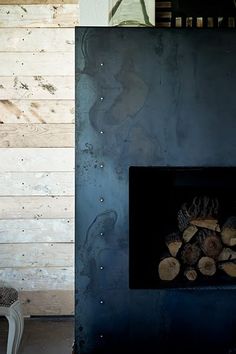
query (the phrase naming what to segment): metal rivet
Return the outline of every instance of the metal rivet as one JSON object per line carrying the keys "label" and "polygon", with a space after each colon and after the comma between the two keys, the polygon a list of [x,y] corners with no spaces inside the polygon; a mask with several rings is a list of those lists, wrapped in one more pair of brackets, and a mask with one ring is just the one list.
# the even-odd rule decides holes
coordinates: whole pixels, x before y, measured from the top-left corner
{"label": "metal rivet", "polygon": [[104,198],[102,196],[100,199],[100,202],[104,202]]}
{"label": "metal rivet", "polygon": [[104,97],[100,97],[100,100],[103,101],[104,99]]}
{"label": "metal rivet", "polygon": [[101,129],[100,134],[104,134],[104,130],[103,132]]}
{"label": "metal rivet", "polygon": [[100,168],[104,168],[104,164],[100,164]]}
{"label": "metal rivet", "polygon": [[100,270],[103,270],[105,268],[102,266],[100,266]]}
{"label": "metal rivet", "polygon": [[102,232],[101,231],[100,236],[103,236],[105,234]]}
{"label": "metal rivet", "polygon": [[102,300],[100,300],[100,304],[104,304],[104,301]]}
{"label": "metal rivet", "polygon": [[104,63],[103,62],[99,65],[104,66]]}

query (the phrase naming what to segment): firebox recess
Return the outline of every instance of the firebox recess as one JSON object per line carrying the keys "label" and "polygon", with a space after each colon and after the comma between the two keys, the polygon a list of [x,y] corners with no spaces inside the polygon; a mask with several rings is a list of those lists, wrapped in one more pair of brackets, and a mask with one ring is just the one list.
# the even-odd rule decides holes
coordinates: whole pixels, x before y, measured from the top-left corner
{"label": "firebox recess", "polygon": [[236,284],[236,168],[220,168],[148,167],[129,167],[129,216],[130,238],[130,266],[129,271],[130,287],[139,289],[204,287]]}

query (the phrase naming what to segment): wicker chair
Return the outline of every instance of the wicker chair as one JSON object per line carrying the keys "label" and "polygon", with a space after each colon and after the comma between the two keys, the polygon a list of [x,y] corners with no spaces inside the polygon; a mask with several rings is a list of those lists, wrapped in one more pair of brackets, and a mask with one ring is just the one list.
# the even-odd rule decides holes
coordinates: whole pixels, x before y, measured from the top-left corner
{"label": "wicker chair", "polygon": [[15,289],[7,287],[0,287],[0,316],[4,316],[7,318],[9,325],[8,337],[7,348],[7,354],[17,354],[23,333],[24,323],[21,307],[20,303],[18,299],[18,293]]}

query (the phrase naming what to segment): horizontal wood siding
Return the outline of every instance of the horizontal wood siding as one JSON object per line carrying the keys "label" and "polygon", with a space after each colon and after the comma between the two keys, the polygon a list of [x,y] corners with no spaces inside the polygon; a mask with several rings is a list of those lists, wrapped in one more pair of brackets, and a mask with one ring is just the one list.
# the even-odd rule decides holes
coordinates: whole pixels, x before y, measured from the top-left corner
{"label": "horizontal wood siding", "polygon": [[0,147],[4,148],[9,147],[9,148],[32,147],[74,147],[74,124],[64,124],[0,124]]}
{"label": "horizontal wood siding", "polygon": [[26,53],[16,52],[18,53],[10,52],[0,52],[0,76],[22,75],[33,76],[65,76],[69,75],[73,76],[74,72],[74,59],[71,53],[51,52],[38,52]]}
{"label": "horizontal wood siding", "polygon": [[0,244],[23,243],[50,243],[54,242],[61,243],[74,243],[74,219],[36,219],[32,220],[20,219],[13,219],[7,220],[2,219],[4,220],[0,220]]}
{"label": "horizontal wood siding", "polygon": [[21,173],[9,172],[0,173],[0,196],[7,196],[13,194],[16,196],[29,196],[27,195],[37,196],[52,195],[56,196],[65,195],[72,196],[74,193],[74,172],[25,172]]}
{"label": "horizontal wood siding", "polygon": [[12,244],[1,244],[1,268],[25,268],[58,267],[64,267],[68,266],[73,267],[74,263],[73,250],[74,245],[70,243],[57,243],[23,244],[19,244],[16,243]]}
{"label": "horizontal wood siding", "polygon": [[11,149],[7,148],[2,148],[0,151],[1,160],[2,162],[0,165],[0,173],[5,172],[47,172],[49,171],[54,172],[65,172],[74,170],[74,160],[75,156],[74,152],[74,148],[32,148],[28,149],[22,148],[15,148]]}
{"label": "horizontal wood siding", "polygon": [[45,100],[0,100],[0,109],[1,113],[0,120],[0,124],[5,123],[14,123],[18,124],[33,123],[53,124],[62,123],[70,124],[74,123],[74,115],[75,111],[74,106],[74,100]]}
{"label": "horizontal wood siding", "polygon": [[70,218],[74,218],[74,197],[72,196],[61,197],[49,196],[28,196],[24,197],[20,196],[10,196],[6,197],[0,196],[0,219],[38,219],[43,218],[41,219]]}
{"label": "horizontal wood siding", "polygon": [[25,315],[29,315],[29,316],[33,314],[37,316],[43,316],[41,315],[49,316],[55,313],[57,316],[64,315],[74,315],[74,292],[70,290],[50,290],[46,290],[36,291],[20,291],[20,300],[23,305]]}
{"label": "horizontal wood siding", "polygon": [[28,99],[33,100],[45,100],[49,99],[58,100],[66,100],[64,99],[74,100],[74,76],[9,76],[0,76],[0,100],[17,100],[19,99],[24,100]]}
{"label": "horizontal wood siding", "polygon": [[2,53],[35,53],[35,56],[38,52],[45,53],[54,53],[61,52],[63,53],[74,52],[74,29],[69,28],[65,28],[62,30],[59,28],[15,28],[0,28],[0,40],[1,44],[0,51]]}
{"label": "horizontal wood siding", "polygon": [[[13,286],[22,291],[35,291],[46,290],[50,287],[50,290],[71,290],[71,284],[74,280],[74,274],[73,267],[55,267],[33,268],[19,268],[0,268],[0,274],[1,280],[4,284]],[[18,287],[20,282],[20,288]]]}
{"label": "horizontal wood siding", "polygon": [[0,170],[0,282],[16,287],[20,292],[20,297],[26,315],[72,315],[74,310],[74,123],[75,119],[74,88],[74,26],[78,24],[79,6],[76,0],[57,0],[53,2],[46,0],[0,0],[0,157],[1,161]]}
{"label": "horizontal wood siding", "polygon": [[77,4],[67,4],[43,5],[40,4],[36,5],[26,5],[22,6],[18,5],[0,5],[0,27],[24,28],[25,27],[70,27],[78,25],[79,7]]}

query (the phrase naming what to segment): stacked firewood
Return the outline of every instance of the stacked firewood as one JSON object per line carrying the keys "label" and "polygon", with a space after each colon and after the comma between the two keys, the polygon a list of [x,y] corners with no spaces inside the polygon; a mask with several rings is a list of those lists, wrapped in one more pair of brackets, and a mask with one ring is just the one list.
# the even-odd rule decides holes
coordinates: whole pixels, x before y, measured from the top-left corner
{"label": "stacked firewood", "polygon": [[236,216],[231,216],[220,225],[218,221],[219,203],[217,199],[205,197],[195,197],[190,204],[183,204],[177,215],[178,225],[178,231],[170,234],[165,237],[166,248],[167,252],[161,257],[158,268],[159,276],[162,281],[172,281],[181,273],[185,276],[187,280],[193,282],[201,275],[207,277],[214,276],[218,271],[222,271],[231,277],[236,277],[236,250],[233,249],[236,244]]}

